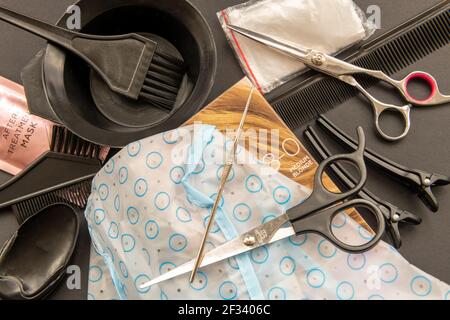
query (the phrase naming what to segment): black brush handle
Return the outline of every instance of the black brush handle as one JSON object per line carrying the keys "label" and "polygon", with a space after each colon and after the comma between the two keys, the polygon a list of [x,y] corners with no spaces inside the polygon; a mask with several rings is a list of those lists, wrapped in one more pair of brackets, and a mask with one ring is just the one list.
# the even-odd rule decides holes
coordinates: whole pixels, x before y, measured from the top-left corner
{"label": "black brush handle", "polygon": [[0,19],[15,26],[47,40],[57,44],[63,47],[72,51],[72,39],[78,35],[77,33],[60,28],[31,17],[21,14],[0,6]]}

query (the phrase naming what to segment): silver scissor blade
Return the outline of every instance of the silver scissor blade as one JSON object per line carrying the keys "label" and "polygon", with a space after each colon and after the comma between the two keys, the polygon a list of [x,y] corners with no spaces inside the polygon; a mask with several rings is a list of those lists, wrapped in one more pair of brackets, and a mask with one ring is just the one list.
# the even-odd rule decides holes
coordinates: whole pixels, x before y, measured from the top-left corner
{"label": "silver scissor blade", "polygon": [[313,50],[294,44],[288,44],[267,36],[247,29],[232,25],[228,24],[227,27],[232,30],[241,35],[260,43],[277,50],[283,53],[293,57],[302,61],[308,63],[306,56]]}
{"label": "silver scissor blade", "polygon": [[[288,237],[295,235],[295,232],[291,225],[282,228],[282,226],[289,221],[288,215],[284,214],[234,239],[229,241],[205,254],[200,267],[204,267],[218,262],[241,254]],[[173,278],[192,271],[192,269],[195,263],[195,259],[192,260],[140,286],[141,290],[156,284]],[[252,245],[248,245],[253,238],[256,242]]]}

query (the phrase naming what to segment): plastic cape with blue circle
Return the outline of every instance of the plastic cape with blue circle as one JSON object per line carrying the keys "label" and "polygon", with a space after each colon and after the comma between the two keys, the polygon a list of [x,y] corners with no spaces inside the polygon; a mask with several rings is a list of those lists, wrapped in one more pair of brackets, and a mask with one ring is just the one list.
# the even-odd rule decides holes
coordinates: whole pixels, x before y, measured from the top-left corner
{"label": "plastic cape with blue circle", "polygon": [[[411,265],[391,246],[383,242],[369,252],[355,255],[342,252],[319,236],[310,234],[289,238],[201,269],[193,284],[189,283],[189,273],[142,290],[142,284],[194,258],[202,238],[221,175],[227,146],[231,145],[223,134],[214,127],[205,125],[192,125],[151,137],[131,144],[116,155],[94,179],[92,191],[85,214],[93,243],[89,271],[89,299],[358,299],[445,299],[449,297],[449,286]],[[311,191],[261,163],[245,149],[240,147],[237,153],[237,162],[225,188],[220,207],[206,247],[207,251],[242,233],[283,213],[289,208],[298,204],[308,197]],[[366,237],[364,230],[350,218],[343,215],[334,225],[344,235],[351,237]]]}

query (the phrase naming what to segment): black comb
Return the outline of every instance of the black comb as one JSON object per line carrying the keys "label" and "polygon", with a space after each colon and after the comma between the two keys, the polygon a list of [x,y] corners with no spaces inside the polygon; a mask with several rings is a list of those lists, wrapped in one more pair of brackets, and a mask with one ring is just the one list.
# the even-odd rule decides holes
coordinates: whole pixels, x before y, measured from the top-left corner
{"label": "black comb", "polygon": [[52,138],[50,150],[13,179],[0,187],[0,208],[11,207],[19,224],[23,222],[46,207],[58,203],[65,203],[81,210],[86,207],[87,201],[91,192],[91,182],[94,176],[101,169],[101,161],[105,158],[104,148],[84,140],[63,127],[54,125],[52,132]]}
{"label": "black comb", "polygon": [[48,206],[60,203],[65,203],[80,210],[86,207],[88,198],[89,198],[91,191],[91,180],[89,179],[70,185],[63,187],[47,193],[44,192],[43,194],[18,203],[12,206],[13,211],[19,224],[21,224],[30,217]]}
{"label": "black comb", "polygon": [[[355,53],[343,59],[358,66],[374,70],[380,70],[391,76],[397,72],[450,43],[450,1],[446,0],[399,26],[364,45]],[[290,81],[285,85],[267,95],[267,99],[271,102],[275,109],[291,129],[296,129],[358,94],[356,89],[336,79],[319,74],[314,71],[307,71],[296,79]],[[361,76],[357,78],[366,89],[379,81],[373,78]]]}

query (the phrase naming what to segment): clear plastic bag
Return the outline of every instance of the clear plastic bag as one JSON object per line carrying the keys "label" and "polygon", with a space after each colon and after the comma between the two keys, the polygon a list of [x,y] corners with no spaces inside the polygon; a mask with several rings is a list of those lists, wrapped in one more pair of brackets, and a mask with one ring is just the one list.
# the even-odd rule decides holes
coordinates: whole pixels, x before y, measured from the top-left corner
{"label": "clear plastic bag", "polygon": [[302,63],[235,33],[230,32],[226,25],[231,24],[250,29],[273,37],[320,50],[328,54],[335,54],[371,36],[374,32],[376,27],[372,22],[368,21],[360,8],[351,0],[253,0],[242,4],[228,8],[218,13],[219,19],[230,43],[244,71],[261,92],[266,93],[286,82],[305,68]]}

